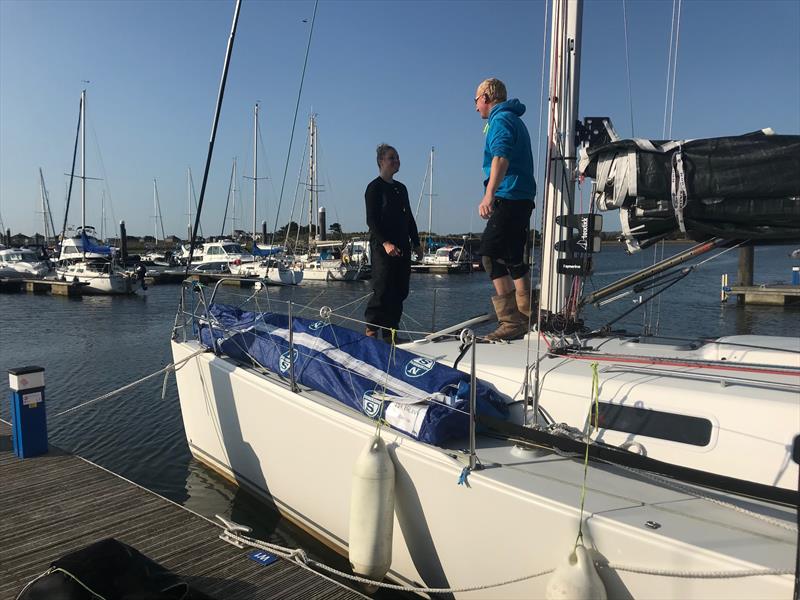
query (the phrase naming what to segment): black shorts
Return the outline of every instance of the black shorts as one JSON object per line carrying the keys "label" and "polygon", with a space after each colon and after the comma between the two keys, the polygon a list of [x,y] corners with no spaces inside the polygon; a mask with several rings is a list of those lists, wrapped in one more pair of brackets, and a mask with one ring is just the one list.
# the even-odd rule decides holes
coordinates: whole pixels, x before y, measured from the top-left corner
{"label": "black shorts", "polygon": [[524,262],[524,251],[529,231],[529,222],[534,206],[533,200],[511,200],[495,197],[493,205],[493,209],[482,236],[479,253],[483,256],[501,260],[508,265],[514,265]]}

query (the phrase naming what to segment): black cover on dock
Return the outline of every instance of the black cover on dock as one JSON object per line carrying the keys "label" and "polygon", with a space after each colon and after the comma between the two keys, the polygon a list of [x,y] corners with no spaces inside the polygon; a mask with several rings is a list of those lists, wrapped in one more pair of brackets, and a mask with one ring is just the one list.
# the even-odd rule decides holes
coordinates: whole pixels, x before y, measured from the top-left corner
{"label": "black cover on dock", "polygon": [[52,562],[50,570],[32,582],[17,599],[22,600],[95,600],[98,596],[106,599],[133,600],[212,600],[209,596],[190,589],[189,585],[179,577],[135,549],[113,538],[108,538],[66,555]]}

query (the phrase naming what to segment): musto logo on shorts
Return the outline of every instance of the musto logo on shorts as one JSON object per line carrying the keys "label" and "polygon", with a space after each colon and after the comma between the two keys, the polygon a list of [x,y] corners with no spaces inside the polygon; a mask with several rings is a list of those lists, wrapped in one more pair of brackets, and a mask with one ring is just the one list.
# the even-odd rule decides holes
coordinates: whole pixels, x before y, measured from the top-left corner
{"label": "musto logo on shorts", "polygon": [[365,414],[371,418],[375,418],[379,414],[381,403],[381,399],[375,397],[376,391],[374,390],[369,390],[364,393],[362,397],[362,407]]}
{"label": "musto logo on shorts", "polygon": [[435,361],[427,358],[417,357],[408,362],[405,367],[405,372],[406,376],[414,378],[419,377],[429,372],[433,368]]}
{"label": "musto logo on shorts", "polygon": [[[280,356],[279,363],[279,369],[282,374],[285,374],[290,368],[289,350],[288,350]],[[296,348],[293,353],[293,360],[296,364],[298,357],[298,351]]]}
{"label": "musto logo on shorts", "polygon": [[326,322],[322,321],[317,321],[309,325],[309,329],[313,331],[316,331],[326,326],[327,324]]}

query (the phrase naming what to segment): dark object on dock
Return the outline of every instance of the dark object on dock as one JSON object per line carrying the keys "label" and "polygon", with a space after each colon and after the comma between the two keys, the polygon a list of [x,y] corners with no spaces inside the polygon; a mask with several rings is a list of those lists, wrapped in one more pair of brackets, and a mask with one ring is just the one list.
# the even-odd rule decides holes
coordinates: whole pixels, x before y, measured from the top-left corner
{"label": "dark object on dock", "polygon": [[131,600],[157,599],[170,600],[213,600],[208,596],[191,588],[185,581],[132,547],[113,538],[108,538],[66,555],[52,562],[49,569],[32,581],[19,596],[17,600],[95,600],[99,597],[108,599]]}
{"label": "dark object on dock", "polygon": [[67,454],[51,445],[49,454],[22,461],[11,454],[10,427],[0,421],[0,513],[3,525],[3,542],[0,546],[0,598],[15,598],[32,579],[43,572],[57,558],[85,547],[98,540],[112,537],[135,548],[179,577],[192,588],[219,600],[301,599],[323,597],[333,600],[352,600],[365,596],[284,558],[266,566],[251,556],[252,548],[237,548],[219,539],[222,528],[211,521],[78,457]]}

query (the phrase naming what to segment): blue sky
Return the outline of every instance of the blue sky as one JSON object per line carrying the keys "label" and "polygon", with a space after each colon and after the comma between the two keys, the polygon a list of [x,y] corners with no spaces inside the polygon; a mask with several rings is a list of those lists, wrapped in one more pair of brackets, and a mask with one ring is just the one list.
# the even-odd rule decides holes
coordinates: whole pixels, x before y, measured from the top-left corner
{"label": "blue sky", "polygon": [[[38,169],[43,168],[56,223],[61,223],[82,81],[88,79],[88,175],[105,179],[87,184],[87,221],[99,227],[102,190],[110,197],[109,219],[126,220],[130,234],[153,232],[152,181],[157,178],[166,233],[185,234],[187,219],[186,169],[191,166],[198,194],[217,90],[233,9],[233,1],[0,1],[0,215],[6,227],[29,234],[40,231]],[[383,141],[397,146],[403,164],[397,178],[408,186],[412,204],[416,207],[431,145],[436,147],[433,231],[444,233],[483,229],[475,210],[482,194],[482,122],[472,106],[475,87],[484,77],[497,76],[528,106],[527,123],[533,140],[537,139],[544,3],[540,2],[419,1],[351,2],[320,1],[279,222],[286,223],[297,183],[309,112],[318,113],[321,204],[327,207],[329,222],[339,221],[346,231],[364,230],[363,190],[376,173],[374,146]],[[720,1],[683,0],[673,138],[742,134],[768,125],[781,133],[800,133],[800,1]],[[203,232],[219,234],[233,157],[238,157],[239,176],[252,171],[252,112],[255,101],[261,102],[260,177],[258,219],[274,222],[313,3],[299,0],[292,2],[244,0],[203,215]],[[622,1],[585,1],[580,114],[610,116],[623,137],[631,134],[626,72]],[[627,0],[627,14],[634,124],[638,136],[661,137],[672,1]],[[240,178],[239,219],[244,228],[251,227],[251,183]],[[79,223],[76,194],[69,223]],[[426,204],[419,212],[420,228],[427,228]],[[617,229],[617,218],[610,216],[605,229]]]}

